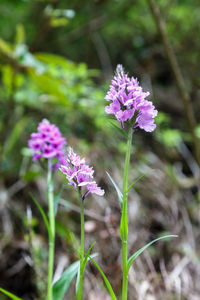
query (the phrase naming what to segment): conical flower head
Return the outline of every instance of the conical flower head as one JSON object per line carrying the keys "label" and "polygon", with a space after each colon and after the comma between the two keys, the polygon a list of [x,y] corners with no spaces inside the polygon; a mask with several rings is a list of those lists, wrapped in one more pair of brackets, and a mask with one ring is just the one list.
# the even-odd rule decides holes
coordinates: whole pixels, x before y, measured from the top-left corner
{"label": "conical flower head", "polygon": [[32,133],[30,139],[28,143],[29,148],[33,149],[34,153],[33,154],[33,160],[38,160],[42,157],[49,159],[57,158],[58,160],[58,164],[60,165],[61,164],[63,160],[65,155],[64,152],[64,147],[67,143],[66,144],[66,139],[62,136],[57,126],[53,124],[50,123],[47,119],[43,119],[39,124],[36,133]]}
{"label": "conical flower head", "polygon": [[133,128],[138,127],[148,132],[152,132],[156,127],[154,122],[154,118],[157,114],[157,111],[152,103],[145,98],[149,95],[149,92],[143,92],[142,88],[136,78],[132,77],[128,77],[121,65],[117,65],[116,73],[111,83],[110,88],[105,98],[106,101],[111,101],[110,105],[106,106],[105,110],[107,114],[111,114],[115,116],[118,121],[122,123],[121,124],[123,129],[125,122],[129,122],[135,119],[135,124],[133,124]]}
{"label": "conical flower head", "polygon": [[75,153],[71,147],[70,149],[69,147],[67,156],[64,164],[61,165],[60,170],[63,174],[65,174],[69,185],[73,186],[75,190],[79,188],[81,190],[85,189],[85,194],[83,195],[83,199],[90,193],[94,193],[100,196],[104,196],[104,190],[97,186],[96,182],[94,181],[93,176],[94,171],[92,167],[89,167],[86,163],[86,162],[85,158],[80,159],[80,156]]}

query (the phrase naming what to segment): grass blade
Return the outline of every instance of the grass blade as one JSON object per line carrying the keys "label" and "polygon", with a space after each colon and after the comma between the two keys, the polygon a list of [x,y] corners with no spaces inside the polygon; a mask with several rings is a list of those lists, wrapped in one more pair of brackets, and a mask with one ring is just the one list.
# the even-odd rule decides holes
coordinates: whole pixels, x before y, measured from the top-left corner
{"label": "grass blade", "polygon": [[[83,271],[84,273],[85,269],[88,259],[90,253],[92,249],[95,244],[95,241],[90,247],[87,252],[84,259],[83,266]],[[79,286],[80,280],[80,266],[79,268],[76,281],[76,294],[77,294]]]}
{"label": "grass blade", "polygon": [[36,200],[34,196],[30,193],[30,195],[35,204],[40,212],[42,216],[48,232],[50,235],[51,230],[50,232],[50,228],[48,220],[44,211],[37,200]]}
{"label": "grass blade", "polygon": [[112,299],[113,300],[117,300],[117,299],[111,286],[107,278],[103,272],[98,264],[89,256],[89,258],[94,264],[97,268],[102,276],[106,285]]}
{"label": "grass blade", "polygon": [[110,123],[114,128],[118,130],[119,133],[123,135],[123,136],[127,138],[128,137],[125,131],[121,128],[117,126],[114,122],[110,121]]}
{"label": "grass blade", "polygon": [[5,295],[9,297],[10,299],[17,300],[22,300],[22,298],[20,298],[9,292],[2,288],[0,288],[0,292],[1,292]]}
{"label": "grass blade", "polygon": [[138,256],[150,246],[154,243],[162,239],[165,239],[173,237],[179,237],[176,235],[165,235],[167,236],[163,236],[159,238],[155,239],[149,243],[145,245],[145,246],[141,248],[131,256],[128,260],[128,264],[127,265],[129,271],[131,265]]}
{"label": "grass blade", "polygon": [[107,171],[106,173],[113,185],[117,193],[118,197],[119,200],[121,205],[122,205],[123,201],[123,196],[119,188],[112,177],[111,176]]}
{"label": "grass blade", "polygon": [[153,169],[145,173],[135,180],[128,188],[127,192],[129,192],[132,187],[140,180],[148,174],[156,170]]}
{"label": "grass blade", "polygon": [[94,242],[90,247],[87,252],[85,256],[84,263],[84,268],[85,268],[89,255],[96,242]]}

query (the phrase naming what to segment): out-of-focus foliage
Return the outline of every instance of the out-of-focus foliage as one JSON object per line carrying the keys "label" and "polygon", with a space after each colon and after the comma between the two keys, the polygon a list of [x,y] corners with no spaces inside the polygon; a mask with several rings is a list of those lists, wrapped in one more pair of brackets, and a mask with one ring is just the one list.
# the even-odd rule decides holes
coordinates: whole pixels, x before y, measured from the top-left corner
{"label": "out-of-focus foliage", "polygon": [[[85,204],[93,207],[95,214],[90,214],[90,209],[85,216],[88,220],[87,237],[88,247],[97,239],[97,248],[101,254],[101,267],[111,281],[115,291],[119,294],[121,283],[119,260],[119,238],[118,233],[120,210],[116,192],[104,172],[108,171],[121,190],[122,166],[125,150],[124,138],[105,116],[104,109],[105,104],[104,97],[108,87],[110,78],[117,64],[122,63],[129,74],[138,77],[145,91],[150,90],[150,98],[160,113],[156,119],[157,129],[152,135],[136,130],[133,140],[133,153],[130,171],[130,183],[152,168],[157,170],[136,184],[130,193],[129,205],[130,223],[130,239],[132,253],[139,249],[145,242],[167,232],[179,234],[177,246],[160,246],[158,251],[154,249],[141,260],[131,274],[130,287],[132,295],[139,299],[142,288],[146,288],[145,296],[154,299],[178,299],[182,297],[196,300],[195,295],[199,295],[199,256],[199,217],[198,213],[199,197],[199,169],[192,154],[191,137],[172,73],[164,51],[162,43],[146,0],[123,1],[111,0],[81,1],[37,0],[0,0],[0,223],[1,227],[0,260],[0,281],[3,287],[13,292],[18,291],[24,299],[44,299],[46,283],[45,279],[47,253],[44,226],[40,224],[41,217],[31,200],[30,191],[34,193],[42,206],[46,207],[44,171],[39,164],[31,162],[31,156],[27,144],[31,132],[35,131],[38,123],[43,118],[47,118],[58,126],[70,145],[74,146],[80,155],[90,157],[95,169],[97,178],[106,189],[106,199],[89,201]],[[198,28],[200,21],[200,9],[199,0],[161,0],[156,2],[166,23],[167,32],[184,76],[198,125],[196,131],[200,141],[200,80],[199,69],[200,37]],[[61,264],[65,265],[78,259],[75,249],[79,234],[79,219],[77,203],[72,193],[68,190],[60,197],[68,200],[61,199],[56,222],[57,240],[56,247],[56,266]],[[91,287],[90,300],[99,297],[106,298],[105,293],[98,290],[94,292]],[[93,271],[89,273],[88,286],[93,282],[102,287]],[[56,176],[56,194],[65,180],[60,176]],[[26,219],[29,205],[34,212],[31,220]],[[173,278],[179,266],[180,274]],[[70,292],[67,299],[72,299]],[[134,270],[138,272],[137,279]],[[21,266],[21,270],[15,268]]]}
{"label": "out-of-focus foliage", "polygon": [[[44,116],[58,121],[62,130],[69,136],[73,134],[77,131],[78,135],[86,136],[90,141],[90,133],[83,125],[88,126],[88,122],[84,122],[84,118],[89,121],[94,128],[91,128],[91,135],[95,134],[94,129],[98,123],[99,116],[103,110],[103,92],[97,88],[91,78],[98,75],[97,70],[89,70],[84,63],[75,63],[59,55],[42,52],[31,54],[24,42],[25,34],[23,26],[21,25],[17,27],[16,41],[13,45],[2,39],[0,41],[1,73],[2,82],[0,92],[1,100],[1,105],[4,109],[1,112],[1,139],[2,171],[13,169],[12,161],[18,162],[20,166],[19,153],[16,153],[18,158],[14,156],[14,148],[22,146],[19,141],[24,141],[24,137],[28,140],[29,127],[32,131],[39,120]],[[36,122],[32,124],[34,118]],[[27,128],[28,132],[23,129]],[[72,133],[70,133],[72,127]]]}

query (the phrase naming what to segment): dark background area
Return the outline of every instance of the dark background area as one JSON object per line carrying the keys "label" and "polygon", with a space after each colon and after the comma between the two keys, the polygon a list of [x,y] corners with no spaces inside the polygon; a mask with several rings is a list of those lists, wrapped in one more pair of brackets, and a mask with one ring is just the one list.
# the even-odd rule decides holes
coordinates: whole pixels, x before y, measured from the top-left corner
{"label": "dark background area", "polygon": [[[0,286],[25,299],[44,299],[46,290],[48,245],[47,234],[40,215],[29,194],[34,195],[46,211],[47,207],[46,186],[46,170],[32,160],[27,144],[31,132],[36,131],[37,125],[43,118],[47,118],[58,126],[70,145],[94,167],[96,180],[106,192],[103,198],[89,196],[86,202],[86,249],[96,240],[94,251],[99,253],[98,260],[119,298],[122,279],[119,227],[120,221],[120,208],[114,188],[106,175],[107,170],[121,188],[126,144],[122,135],[113,128],[104,111],[106,103],[104,99],[117,64],[122,64],[130,76],[137,77],[145,91],[150,91],[149,100],[153,101],[159,113],[156,119],[157,129],[151,134],[137,130],[134,134],[130,173],[130,183],[149,170],[156,169],[136,184],[129,197],[129,254],[133,253],[145,244],[165,233],[177,234],[179,238],[166,242],[159,242],[137,259],[129,274],[129,300],[180,299],[195,300],[199,299],[200,254],[199,165],[200,111],[200,75],[199,70],[200,36],[199,32],[200,14],[200,0],[119,1],[109,0],[85,1],[61,1],[1,0],[0,5]],[[56,252],[55,269],[58,275],[71,263],[78,258],[73,240],[79,241],[80,232],[79,209],[77,195],[67,185],[63,176],[58,172],[55,178],[56,194],[64,187],[56,220]],[[90,300],[110,299],[100,276],[94,266],[88,264],[85,280],[85,299]],[[74,282],[66,295],[66,299],[75,299]],[[161,13],[156,17],[153,11],[156,7]],[[164,22],[164,36],[159,32]],[[171,54],[175,60],[175,66],[172,60]],[[7,298],[0,294],[2,300]],[[153,8],[148,5],[154,2]]]}

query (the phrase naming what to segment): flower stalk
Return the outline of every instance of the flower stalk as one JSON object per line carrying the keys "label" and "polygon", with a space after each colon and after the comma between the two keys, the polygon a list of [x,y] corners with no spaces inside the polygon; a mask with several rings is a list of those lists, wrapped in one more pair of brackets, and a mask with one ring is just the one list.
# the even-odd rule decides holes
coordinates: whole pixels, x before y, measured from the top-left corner
{"label": "flower stalk", "polygon": [[122,242],[122,256],[123,274],[122,295],[122,300],[127,300],[128,288],[128,266],[127,261],[128,263],[127,254],[127,249],[128,231],[128,227],[127,208],[128,188],[128,177],[130,161],[130,156],[132,140],[132,137],[133,131],[131,126],[129,129],[127,141],[126,155],[125,162],[124,170],[123,183],[123,195],[122,212],[120,228],[120,235]]}
{"label": "flower stalk", "polygon": [[78,300],[82,300],[83,288],[84,269],[84,262],[85,256],[84,258],[85,253],[84,244],[84,202],[81,195],[81,191],[80,188],[78,188],[78,192],[80,200],[80,208],[81,226],[81,241],[80,258],[80,279],[78,289],[77,298]]}
{"label": "flower stalk", "polygon": [[53,274],[54,258],[55,238],[55,223],[54,204],[54,189],[53,184],[52,167],[51,160],[48,160],[48,172],[47,177],[48,195],[48,199],[49,219],[49,228],[50,226],[49,233],[49,248],[48,267],[48,285],[47,290],[48,300],[53,300],[53,293],[52,288]]}
{"label": "flower stalk", "polygon": [[73,187],[78,193],[80,201],[80,207],[81,229],[81,247],[79,252],[80,260],[80,267],[79,272],[77,278],[77,299],[82,300],[84,272],[86,264],[87,259],[85,258],[84,239],[84,200],[90,193],[95,194],[102,196],[104,195],[104,190],[99,187],[95,181],[93,177],[94,170],[86,164],[86,159],[81,157],[74,152],[72,148],[69,148],[65,163],[64,161],[59,170],[65,175],[69,185]]}

